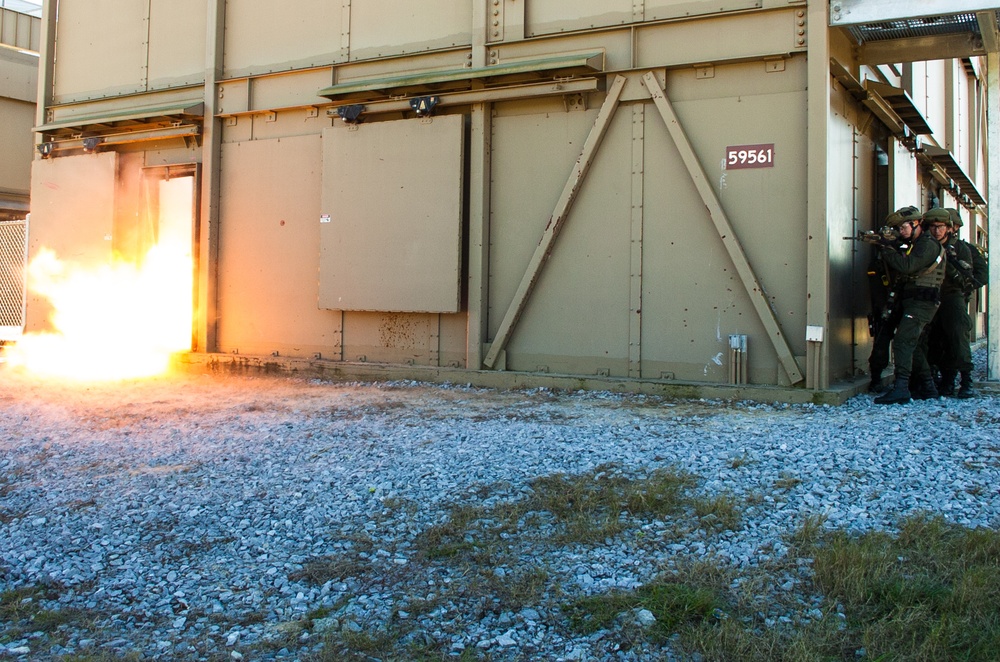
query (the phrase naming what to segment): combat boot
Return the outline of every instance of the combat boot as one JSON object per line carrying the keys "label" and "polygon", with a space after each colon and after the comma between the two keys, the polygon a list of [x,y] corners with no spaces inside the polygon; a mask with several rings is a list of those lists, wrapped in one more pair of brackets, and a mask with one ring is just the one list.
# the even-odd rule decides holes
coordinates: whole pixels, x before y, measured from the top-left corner
{"label": "combat boot", "polygon": [[941,375],[941,380],[938,386],[938,392],[940,396],[951,397],[955,395],[955,380],[957,372],[953,370],[942,370]]}
{"label": "combat boot", "polygon": [[909,389],[909,377],[904,377],[896,376],[892,390],[885,394],[874,399],[874,403],[879,404],[905,404],[911,402],[911,395]]}
{"label": "combat boot", "polygon": [[916,400],[938,399],[939,393],[931,375],[922,375],[913,381],[913,388],[911,388],[911,397]]}
{"label": "combat boot", "polygon": [[870,393],[880,394],[885,392],[887,390],[887,386],[882,378],[878,376],[873,376],[867,390]]}
{"label": "combat boot", "polygon": [[971,371],[961,371],[961,382],[956,397],[960,399],[969,399],[977,396],[978,394],[973,387],[971,375]]}

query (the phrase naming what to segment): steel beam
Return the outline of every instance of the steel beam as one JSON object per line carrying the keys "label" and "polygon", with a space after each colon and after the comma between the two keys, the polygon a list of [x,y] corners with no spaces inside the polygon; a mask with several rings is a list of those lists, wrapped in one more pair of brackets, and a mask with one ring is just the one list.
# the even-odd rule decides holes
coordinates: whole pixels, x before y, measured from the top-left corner
{"label": "steel beam", "polygon": [[[807,209],[806,228],[808,240],[806,246],[806,326],[823,330],[822,339],[828,336],[831,300],[830,272],[829,183],[831,96],[830,84],[831,66],[830,30],[822,29],[810,31],[807,61],[807,163]],[[806,362],[809,367],[807,387],[815,390],[829,388],[829,343],[808,341]],[[822,25],[826,11],[826,2],[809,2],[807,21],[810,25]]]}
{"label": "steel beam", "polygon": [[[989,184],[988,197],[988,227],[990,244],[1000,236],[1000,211],[997,206],[1000,202],[1000,53],[993,51],[987,55],[987,110],[986,114],[987,128],[987,171]],[[987,330],[988,344],[988,379],[992,381],[1000,380],[1000,259],[995,251],[989,265]]]}
{"label": "steel beam", "polygon": [[647,104],[637,103],[632,105],[632,161],[630,247],[630,291],[629,314],[629,362],[628,373],[630,377],[641,378],[642,322],[642,297],[644,210],[644,198],[645,110]]}
{"label": "steel beam", "polygon": [[[56,2],[44,2],[42,8],[37,100],[36,113],[36,126],[40,126],[46,123],[49,108],[52,104],[54,76],[54,60],[56,33]],[[34,140],[36,145],[42,144],[44,137],[41,133],[35,133]]]}
{"label": "steel beam", "polygon": [[501,352],[506,346],[549,257],[553,249],[555,240],[564,224],[596,155],[618,106],[619,100],[627,79],[623,76],[615,76],[593,128],[587,138],[581,154],[572,171],[523,277],[505,314],[483,363],[488,368],[493,368]]}
{"label": "steel beam", "polygon": [[998,30],[997,12],[992,10],[979,12],[976,16],[983,42],[984,48],[989,52],[997,52],[1000,48],[1000,30]]}
{"label": "steel beam", "polygon": [[970,33],[960,33],[947,35],[920,36],[870,42],[856,48],[856,57],[859,64],[876,65],[931,60],[954,59],[984,55],[986,51],[982,43]]}
{"label": "steel beam", "polygon": [[471,121],[469,191],[468,286],[468,318],[466,364],[469,369],[477,370],[482,367],[483,349],[487,335],[489,272],[490,203],[492,116],[492,104],[481,103],[471,106]]}
{"label": "steel beam", "polygon": [[643,83],[649,91],[656,106],[706,207],[727,252],[734,265],[786,373],[791,384],[803,381],[803,376],[789,347],[765,292],[747,258],[729,220],[722,207],[674,110],[654,74],[650,72],[643,76]]}
{"label": "steel beam", "polygon": [[208,4],[206,66],[204,93],[205,110],[203,119],[202,174],[196,248],[197,264],[194,338],[196,351],[213,352],[218,350],[218,292],[219,228],[221,193],[221,166],[222,120],[216,116],[218,103],[217,84],[223,77],[225,30],[225,0],[211,0]]}

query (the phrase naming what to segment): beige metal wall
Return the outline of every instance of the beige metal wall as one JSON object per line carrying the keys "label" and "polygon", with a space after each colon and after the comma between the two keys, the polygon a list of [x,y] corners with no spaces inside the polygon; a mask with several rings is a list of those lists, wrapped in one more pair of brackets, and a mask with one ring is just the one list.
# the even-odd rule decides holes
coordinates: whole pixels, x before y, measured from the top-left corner
{"label": "beige metal wall", "polygon": [[[30,185],[30,171],[33,152],[33,137],[31,133],[36,109],[35,101],[37,86],[38,58],[31,54],[0,45],[0,147],[0,219],[12,217],[23,218],[28,209],[28,193]],[[15,25],[8,15],[19,17],[23,15],[3,9],[4,25]]]}
{"label": "beige metal wall", "polygon": [[[208,309],[219,321],[214,351],[480,368],[482,354],[495,348],[500,369],[720,383],[730,380],[730,335],[748,337],[748,379],[761,384],[797,384],[809,350],[821,358],[818,384],[854,375],[867,357],[867,332],[858,287],[868,257],[840,238],[876,226],[879,205],[919,204],[918,165],[911,151],[893,141],[852,93],[830,77],[823,161],[809,153],[811,128],[809,48],[811,5],[783,0],[433,0],[419,4],[369,0],[306,0],[288,8],[265,0],[59,0],[48,118],[100,128],[103,115],[201,98],[218,114],[204,143],[156,138],[117,147],[117,184],[107,184],[93,154],[36,162],[35,191],[45,182],[97,177],[111,190],[113,219],[137,204],[143,169],[166,164],[206,163],[206,203],[200,220],[203,292],[218,291]],[[371,168],[386,155],[331,139],[353,130],[367,135],[390,130],[387,122],[420,123],[388,82],[382,107],[373,102],[359,127],[348,127],[330,110],[349,101],[318,95],[332,85],[502,66],[579,53],[603,55],[604,71],[594,75],[596,91],[528,97],[526,92],[449,106],[438,116],[461,116],[460,167],[412,156],[407,131],[394,138],[396,170]],[[459,200],[460,216],[427,252],[448,241],[446,274],[462,278],[449,304],[400,303],[401,281],[387,280],[390,303],[339,311],[322,299],[323,257],[325,214],[346,214],[361,236],[372,215],[409,208],[434,216],[429,200]],[[950,74],[944,64],[909,69],[906,82],[943,133],[954,116],[935,81]],[[773,162],[762,168],[730,168],[725,161],[729,147],[773,144]],[[810,218],[810,178],[825,178],[827,218]],[[71,187],[48,204],[48,224],[86,194]],[[832,32],[831,52],[863,79],[842,33]],[[539,245],[569,195],[566,215],[550,250],[539,256]],[[876,177],[877,147],[889,153],[889,183]],[[807,347],[807,324],[821,324],[823,351]],[[810,306],[809,280],[822,285],[823,315]],[[114,221],[115,245],[134,243],[129,225]],[[404,249],[403,233],[379,229],[378,241]],[[446,177],[404,177],[408,169],[450,169]],[[366,210],[363,195],[339,205],[355,189],[379,203]],[[393,258],[383,258],[385,272],[405,273]],[[507,338],[504,320],[524,300]],[[605,129],[590,155],[583,153],[598,128]],[[662,86],[662,99],[650,96],[650,78]],[[443,88],[431,81],[418,88],[426,95]],[[618,73],[626,78],[619,100],[614,91]],[[349,158],[329,159],[329,150],[343,149]],[[205,34],[224,13],[218,36]],[[584,156],[589,170],[573,185]],[[104,229],[106,222],[95,216],[86,223]],[[471,91],[496,92],[481,81]],[[677,115],[669,122],[662,100]]]}
{"label": "beige metal wall", "polygon": [[19,49],[38,53],[40,44],[40,20],[36,17],[25,14],[5,8],[0,8],[0,44],[6,45],[15,49]]}
{"label": "beige metal wall", "polygon": [[65,104],[204,83],[206,39],[207,0],[52,0],[58,7],[56,42],[58,46],[54,63],[52,99],[56,104]]}

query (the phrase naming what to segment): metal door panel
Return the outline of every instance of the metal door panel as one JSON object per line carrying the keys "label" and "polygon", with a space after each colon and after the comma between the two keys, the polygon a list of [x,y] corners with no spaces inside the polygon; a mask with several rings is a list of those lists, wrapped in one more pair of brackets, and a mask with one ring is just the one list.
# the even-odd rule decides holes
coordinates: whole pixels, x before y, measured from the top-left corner
{"label": "metal door panel", "polygon": [[346,52],[341,47],[341,33],[344,28],[342,3],[325,0],[301,0],[293,4],[276,3],[271,0],[239,0],[226,5],[225,78],[229,78],[325,65],[346,60]]}
{"label": "metal door panel", "polygon": [[[39,160],[33,161],[31,183],[31,225],[29,231],[29,262],[43,249],[51,249],[60,260],[84,265],[107,264],[111,259],[118,155],[113,152]],[[27,302],[26,331],[46,331],[51,308],[46,300],[29,292]]]}
{"label": "metal door panel", "polygon": [[152,90],[184,85],[204,84],[205,74],[207,15],[207,0],[151,0],[149,28],[148,69],[148,88]]}
{"label": "metal door panel", "polygon": [[56,49],[62,53],[71,53],[73,57],[58,57],[54,64],[54,102],[61,103],[145,91],[147,76],[148,0],[60,0],[56,36]]}
{"label": "metal door panel", "polygon": [[328,356],[339,351],[339,316],[316,308],[317,246],[319,242],[319,221],[321,142],[319,135],[227,144],[223,145],[222,203],[219,228],[219,350],[266,355],[276,351],[287,355],[309,356],[318,353]]}
{"label": "metal door panel", "polygon": [[472,4],[467,0],[427,0],[417,3],[394,0],[352,0],[350,10],[350,60],[355,60],[421,52],[471,44]]}
{"label": "metal door panel", "polygon": [[464,116],[454,115],[335,127],[324,130],[322,216],[316,220],[321,226],[320,307],[327,309],[408,312],[458,312],[460,308]]}

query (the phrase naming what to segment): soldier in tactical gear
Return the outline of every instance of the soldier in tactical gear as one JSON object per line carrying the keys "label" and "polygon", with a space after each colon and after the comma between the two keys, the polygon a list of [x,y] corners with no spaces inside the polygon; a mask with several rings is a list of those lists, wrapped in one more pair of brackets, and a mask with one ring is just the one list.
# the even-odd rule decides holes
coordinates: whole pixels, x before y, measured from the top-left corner
{"label": "soldier in tactical gear", "polygon": [[944,247],[921,229],[919,212],[915,215],[911,209],[897,211],[903,218],[899,226],[909,225],[912,232],[912,241],[906,249],[899,249],[888,239],[881,239],[877,244],[880,248],[881,256],[887,266],[898,275],[901,282],[900,298],[901,318],[893,340],[893,356],[895,368],[895,382],[891,391],[875,399],[876,404],[901,404],[911,402],[909,383],[912,372],[923,374],[933,387],[926,355],[918,351],[918,345],[923,329],[933,318],[939,304],[940,288],[945,276],[946,256]]}
{"label": "soldier in tactical gear", "polygon": [[[869,318],[870,331],[874,339],[869,361],[871,380],[868,388],[869,392],[882,393],[887,389],[882,374],[890,361],[890,346],[902,316],[902,308],[899,304],[902,281],[898,274],[888,267],[882,257],[882,251],[878,251],[868,271],[872,292],[873,308]],[[892,241],[894,248],[905,251],[909,247],[912,235],[912,226],[904,221],[920,218],[920,211],[914,206],[902,208],[892,213],[885,219],[884,227],[896,233],[896,239]],[[878,243],[884,239],[875,234],[866,234],[864,240],[868,243]]]}
{"label": "soldier in tactical gear", "polygon": [[[941,290],[941,305],[930,328],[931,361],[941,369],[940,395],[954,396],[965,399],[976,395],[972,382],[971,373],[974,368],[970,344],[972,324],[968,311],[972,292],[984,285],[988,277],[988,265],[979,248],[959,238],[957,234],[963,224],[958,211],[954,209],[936,210],[948,214],[951,228],[945,246],[948,256],[945,281]],[[955,377],[960,374],[962,378],[957,394],[955,388]]]}
{"label": "soldier in tactical gear", "polygon": [[[962,293],[962,265],[970,265],[971,257],[964,246],[955,246],[952,218],[947,210],[935,207],[924,214],[924,230],[944,247],[948,258],[945,270],[945,277],[940,289],[941,303],[933,319],[926,327],[920,339],[917,352],[927,357],[928,373],[923,372],[924,363],[918,360],[914,362],[914,370],[910,382],[911,395],[915,399],[937,398],[941,394],[933,378],[937,368],[942,369],[942,374],[947,380],[947,372],[950,366],[958,361],[961,354],[961,337],[964,332],[965,352],[971,365],[971,352],[968,347],[969,327],[962,324],[962,317],[968,323],[968,316],[962,312],[964,297]],[[950,381],[954,382],[954,371]]]}

